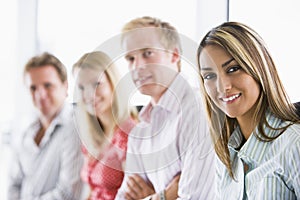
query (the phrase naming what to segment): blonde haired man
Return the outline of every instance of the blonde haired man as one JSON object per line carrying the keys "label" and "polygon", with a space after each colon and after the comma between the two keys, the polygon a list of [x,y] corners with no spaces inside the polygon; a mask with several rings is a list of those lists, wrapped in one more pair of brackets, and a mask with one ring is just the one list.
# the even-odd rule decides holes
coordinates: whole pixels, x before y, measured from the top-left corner
{"label": "blonde haired man", "polygon": [[131,132],[129,136],[126,166],[126,173],[121,188],[118,193],[117,199],[139,199],[143,198],[150,199],[214,199],[214,161],[215,157],[209,136],[205,118],[201,106],[198,95],[181,75],[181,45],[179,35],[175,28],[168,23],[152,17],[143,17],[132,20],[124,26],[122,34],[122,45],[126,51],[125,57],[128,63],[133,81],[140,92],[151,97],[149,104],[143,108],[140,114],[140,122]]}

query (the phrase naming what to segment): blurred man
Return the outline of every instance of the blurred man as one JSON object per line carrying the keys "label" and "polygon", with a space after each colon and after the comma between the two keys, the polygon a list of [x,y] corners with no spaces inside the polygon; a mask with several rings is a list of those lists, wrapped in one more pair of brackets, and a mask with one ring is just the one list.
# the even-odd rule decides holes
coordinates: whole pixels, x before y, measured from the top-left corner
{"label": "blurred man", "polygon": [[37,111],[37,116],[35,121],[33,121],[21,135],[19,142],[14,150],[14,155],[9,177],[9,181],[8,200],[53,200],[55,199],[66,200],[79,199],[81,192],[82,184],[80,178],[80,170],[83,163],[80,146],[80,141],[72,122],[72,111],[71,106],[66,103],[68,85],[67,80],[67,73],[63,64],[54,56],[48,53],[44,53],[30,59],[26,65],[24,71],[24,77],[26,85],[30,91],[33,103]]}

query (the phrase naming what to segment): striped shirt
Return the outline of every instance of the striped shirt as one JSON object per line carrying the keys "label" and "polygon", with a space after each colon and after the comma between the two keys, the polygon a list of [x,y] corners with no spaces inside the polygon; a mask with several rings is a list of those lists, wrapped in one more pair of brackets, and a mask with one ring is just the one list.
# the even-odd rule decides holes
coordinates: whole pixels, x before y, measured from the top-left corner
{"label": "striped shirt", "polygon": [[15,151],[9,177],[9,182],[8,199],[11,200],[71,200],[80,199],[82,184],[80,178],[80,171],[82,166],[83,160],[80,147],[80,140],[74,128],[74,123],[72,120],[71,106],[65,105],[63,109],[51,123],[41,141],[39,146],[37,146],[34,140],[35,136],[40,128],[40,124],[38,120],[31,124],[27,130],[26,130],[17,144]]}
{"label": "striped shirt", "polygon": [[126,165],[125,177],[116,199],[124,199],[124,191],[126,191],[127,176],[137,173],[146,181],[152,183],[157,193],[165,189],[166,187],[177,174],[181,173],[178,191],[179,199],[207,200],[214,198],[215,192],[214,181],[215,171],[214,165],[215,155],[208,131],[207,127],[207,123],[201,106],[199,93],[195,92],[181,75],[178,75],[168,89],[162,96],[156,105],[149,104],[141,111],[140,116],[141,121],[131,132],[129,136]]}
{"label": "striped shirt", "polygon": [[[234,131],[229,140],[229,148],[235,180],[232,179],[223,164],[220,161],[217,168],[218,174],[217,180],[218,184],[218,199],[228,199],[233,200],[238,199],[261,200],[291,200],[300,199],[300,124],[293,124],[285,132],[276,139],[271,142],[266,142],[260,141],[253,133],[248,139],[244,145],[238,151],[237,148],[242,145],[243,137],[239,127]],[[287,125],[287,121],[283,121],[268,113],[267,120],[271,127],[278,128]],[[273,137],[278,135],[280,131],[272,130],[266,126],[265,131],[267,135]]]}

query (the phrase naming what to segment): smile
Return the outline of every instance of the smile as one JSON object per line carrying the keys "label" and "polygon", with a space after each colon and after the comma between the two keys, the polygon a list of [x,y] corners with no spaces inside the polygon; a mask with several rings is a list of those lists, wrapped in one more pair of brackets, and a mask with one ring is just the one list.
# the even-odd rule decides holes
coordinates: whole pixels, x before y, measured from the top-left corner
{"label": "smile", "polygon": [[151,76],[147,76],[145,77],[141,77],[135,80],[136,83],[140,85],[144,83],[149,79],[151,78]]}
{"label": "smile", "polygon": [[225,102],[229,102],[234,100],[240,97],[241,95],[241,93],[228,97],[221,98],[219,99]]}

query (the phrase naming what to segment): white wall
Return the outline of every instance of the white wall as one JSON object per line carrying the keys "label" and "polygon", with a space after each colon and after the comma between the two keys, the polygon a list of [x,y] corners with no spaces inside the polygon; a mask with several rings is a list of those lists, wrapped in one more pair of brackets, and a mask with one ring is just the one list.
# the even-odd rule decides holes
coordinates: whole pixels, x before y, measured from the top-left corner
{"label": "white wall", "polygon": [[[67,0],[63,1],[59,0],[44,0],[39,2],[39,18],[38,25],[39,51],[48,51],[52,52],[60,58],[66,65],[70,72],[73,64],[85,53],[107,44],[113,46],[120,43],[113,41],[120,33],[123,25],[127,22],[137,17],[147,16],[153,16],[169,22],[177,28],[179,32],[194,41],[199,40],[196,36],[196,29],[197,17],[196,19],[197,4],[196,0],[183,1],[177,0],[153,0],[149,1],[133,0],[128,1],[116,0],[105,1],[93,0],[79,0],[75,1]],[[137,93],[134,98],[133,104],[144,104],[150,99]],[[116,62],[123,72],[127,73],[127,65],[120,56]],[[69,80],[70,84],[69,99],[71,102],[73,98],[74,80],[70,75]]]}
{"label": "white wall", "polygon": [[282,80],[287,92],[290,97],[292,102],[300,101],[299,80],[300,69],[299,64],[300,29],[299,25],[300,23],[300,0],[254,0],[248,1],[234,0],[230,0],[230,21],[239,21],[249,25],[253,28],[263,37],[269,48],[278,70],[278,72]]}

